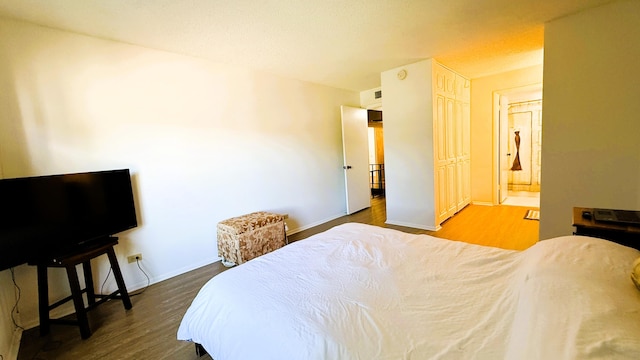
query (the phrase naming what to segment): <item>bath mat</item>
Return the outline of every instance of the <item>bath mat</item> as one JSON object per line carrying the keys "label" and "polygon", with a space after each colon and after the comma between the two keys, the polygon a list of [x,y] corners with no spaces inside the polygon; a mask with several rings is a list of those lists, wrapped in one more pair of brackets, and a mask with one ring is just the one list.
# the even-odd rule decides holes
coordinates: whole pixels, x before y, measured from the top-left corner
{"label": "bath mat", "polygon": [[539,210],[527,210],[526,215],[525,213],[524,219],[531,220],[539,220],[540,213]]}

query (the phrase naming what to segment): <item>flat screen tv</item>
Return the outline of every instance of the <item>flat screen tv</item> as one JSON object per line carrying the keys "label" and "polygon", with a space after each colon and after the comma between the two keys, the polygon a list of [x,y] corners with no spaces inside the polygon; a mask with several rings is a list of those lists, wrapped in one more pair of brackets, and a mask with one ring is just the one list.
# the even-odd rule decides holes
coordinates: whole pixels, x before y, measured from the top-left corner
{"label": "flat screen tv", "polygon": [[130,174],[128,169],[6,179],[0,179],[0,271],[28,262],[35,262],[53,258],[91,244],[91,242],[136,227],[137,223]]}

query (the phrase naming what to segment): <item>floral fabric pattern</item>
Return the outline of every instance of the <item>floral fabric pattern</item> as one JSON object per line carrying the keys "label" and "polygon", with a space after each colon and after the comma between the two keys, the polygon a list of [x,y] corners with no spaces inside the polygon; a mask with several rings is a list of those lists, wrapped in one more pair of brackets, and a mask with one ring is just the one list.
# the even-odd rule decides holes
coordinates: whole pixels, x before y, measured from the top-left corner
{"label": "floral fabric pattern", "polygon": [[217,232],[218,254],[226,262],[231,262],[238,265],[264,254],[283,247],[286,243],[284,216],[279,214],[260,211],[232,218],[219,222],[217,226]]}

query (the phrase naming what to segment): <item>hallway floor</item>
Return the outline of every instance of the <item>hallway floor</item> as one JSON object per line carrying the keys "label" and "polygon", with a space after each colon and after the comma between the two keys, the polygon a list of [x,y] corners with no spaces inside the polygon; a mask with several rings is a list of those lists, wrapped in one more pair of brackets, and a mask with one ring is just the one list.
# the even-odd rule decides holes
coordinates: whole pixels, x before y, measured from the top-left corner
{"label": "hallway floor", "polygon": [[350,215],[346,215],[323,224],[289,235],[289,241],[294,241],[302,239],[340,224],[348,222],[360,222],[399,230],[410,233],[427,234],[437,237],[483,245],[508,249],[521,250],[525,249],[538,242],[539,232],[539,221],[525,220],[524,216],[527,210],[536,207],[520,206],[490,206],[470,204],[451,218],[442,223],[440,231],[432,231],[399,226],[386,224],[386,199],[382,197],[376,197],[371,200],[371,207]]}

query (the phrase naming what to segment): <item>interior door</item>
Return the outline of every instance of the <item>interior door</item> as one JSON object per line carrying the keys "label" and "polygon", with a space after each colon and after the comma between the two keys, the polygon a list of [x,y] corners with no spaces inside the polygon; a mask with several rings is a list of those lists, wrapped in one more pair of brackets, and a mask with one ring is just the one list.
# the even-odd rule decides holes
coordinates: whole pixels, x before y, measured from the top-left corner
{"label": "interior door", "polygon": [[369,184],[368,139],[368,132],[367,113],[366,109],[357,108],[346,106],[341,106],[343,149],[346,198],[346,210],[348,215],[371,206],[371,200]]}
{"label": "interior door", "polygon": [[506,200],[508,193],[508,180],[510,165],[511,155],[508,150],[509,146],[509,129],[508,106],[509,102],[507,96],[495,94],[494,97],[494,109],[499,109],[499,163],[500,170],[499,181],[499,202],[501,203]]}

